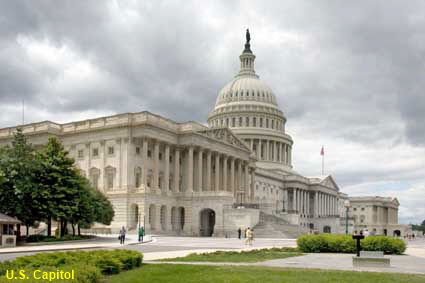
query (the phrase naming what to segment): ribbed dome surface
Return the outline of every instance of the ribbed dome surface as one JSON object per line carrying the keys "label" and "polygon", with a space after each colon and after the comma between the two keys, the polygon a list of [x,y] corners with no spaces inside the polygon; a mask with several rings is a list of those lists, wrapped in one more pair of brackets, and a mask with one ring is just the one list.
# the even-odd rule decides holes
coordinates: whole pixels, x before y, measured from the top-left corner
{"label": "ribbed dome surface", "polygon": [[240,101],[256,101],[271,104],[276,107],[278,107],[275,97],[270,87],[265,83],[255,76],[237,76],[234,80],[230,82],[221,89],[218,95],[216,102],[216,106],[232,102]]}

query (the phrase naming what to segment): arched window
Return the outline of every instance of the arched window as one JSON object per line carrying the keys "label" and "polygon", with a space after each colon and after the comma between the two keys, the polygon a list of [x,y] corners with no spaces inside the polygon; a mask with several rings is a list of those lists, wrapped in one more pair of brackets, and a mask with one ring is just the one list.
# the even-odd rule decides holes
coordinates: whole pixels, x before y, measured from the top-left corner
{"label": "arched window", "polygon": [[140,187],[141,183],[141,169],[140,167],[136,167],[135,170],[135,187],[138,188]]}

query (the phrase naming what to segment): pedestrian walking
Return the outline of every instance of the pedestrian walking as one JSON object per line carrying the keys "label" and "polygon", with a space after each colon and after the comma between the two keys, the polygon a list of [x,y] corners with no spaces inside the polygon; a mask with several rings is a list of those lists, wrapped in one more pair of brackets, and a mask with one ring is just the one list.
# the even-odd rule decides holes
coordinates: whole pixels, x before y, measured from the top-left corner
{"label": "pedestrian walking", "polygon": [[250,229],[249,227],[245,229],[245,245],[249,244],[249,237],[250,233]]}
{"label": "pedestrian walking", "polygon": [[254,239],[254,229],[252,229],[251,228],[250,233],[249,237],[250,235],[249,242],[251,246],[252,246]]}
{"label": "pedestrian walking", "polygon": [[121,228],[119,233],[120,243],[122,245],[124,245],[125,242],[126,230],[124,226],[121,227],[123,228]]}
{"label": "pedestrian walking", "polygon": [[140,228],[139,226],[138,235],[138,240],[139,242],[143,242],[143,238],[145,233],[144,227],[142,225]]}
{"label": "pedestrian walking", "polygon": [[240,227],[239,227],[237,231],[238,233],[238,239],[241,239],[241,235],[242,231]]}

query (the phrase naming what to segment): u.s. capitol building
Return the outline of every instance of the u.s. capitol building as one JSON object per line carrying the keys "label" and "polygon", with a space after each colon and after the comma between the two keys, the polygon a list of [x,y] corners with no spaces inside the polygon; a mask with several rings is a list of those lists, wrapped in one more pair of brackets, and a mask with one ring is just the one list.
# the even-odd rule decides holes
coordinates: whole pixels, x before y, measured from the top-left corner
{"label": "u.s. capitol building", "polygon": [[[270,236],[289,237],[313,230],[334,233],[344,232],[344,201],[349,197],[342,193],[332,176],[306,177],[294,171],[292,161],[293,140],[285,130],[286,117],[278,105],[273,90],[259,78],[254,69],[255,56],[250,48],[250,37],[247,33],[247,41],[240,57],[240,72],[219,91],[216,103],[208,116],[208,126],[194,122],[176,122],[149,112],[127,113],[62,124],[47,121],[20,126],[32,144],[45,144],[49,136],[57,136],[75,160],[77,165],[95,188],[105,193],[114,205],[115,216],[110,228],[115,230],[123,225],[133,230],[141,223],[150,234],[174,234],[181,235],[220,236],[234,234],[238,228],[254,227],[257,236]],[[384,211],[392,217],[381,217],[388,223],[379,223],[379,233],[392,234],[397,227],[396,218],[398,211],[398,202],[392,202]],[[9,143],[17,127],[0,129],[0,145]],[[367,206],[384,206],[383,201],[376,204],[372,201]],[[350,231],[355,228],[354,216],[350,221]]]}

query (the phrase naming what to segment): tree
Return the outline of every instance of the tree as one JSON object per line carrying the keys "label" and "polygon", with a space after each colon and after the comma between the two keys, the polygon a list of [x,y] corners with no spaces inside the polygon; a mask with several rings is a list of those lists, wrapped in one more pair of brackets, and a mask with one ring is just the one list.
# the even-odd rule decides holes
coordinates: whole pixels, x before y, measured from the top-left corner
{"label": "tree", "polygon": [[60,236],[64,236],[68,219],[78,211],[78,200],[81,183],[80,176],[78,170],[74,165],[74,160],[68,156],[68,152],[64,150],[63,145],[54,137],[50,137],[48,143],[38,152],[38,162],[42,165],[38,174],[38,179],[42,189],[42,198],[44,199],[43,210],[43,215],[45,220],[50,223],[52,218],[58,220],[61,232]]}
{"label": "tree", "polygon": [[28,144],[26,139],[21,129],[17,129],[11,144],[13,145],[5,147],[0,150],[0,169],[2,176],[2,185],[0,197],[0,211],[9,215],[17,217],[26,227],[28,236],[29,227],[33,225],[41,219],[41,207],[42,199],[39,198],[40,187],[35,178],[37,173],[38,164],[35,155],[35,151],[32,145]]}
{"label": "tree", "polygon": [[43,206],[45,219],[49,222],[51,218],[58,220],[60,224],[61,237],[65,235],[67,223],[71,223],[73,230],[73,234],[75,234],[75,225],[89,225],[95,222],[108,224],[112,221],[113,213],[112,205],[104,195],[93,188],[85,177],[81,176],[79,169],[74,166],[74,160],[68,156],[68,152],[63,147],[61,143],[55,138],[49,138],[48,142],[38,154],[38,159],[42,169],[38,173],[39,182],[41,183],[44,202]]}
{"label": "tree", "polygon": [[423,220],[421,224],[421,226],[424,226],[425,228],[425,220]]}

